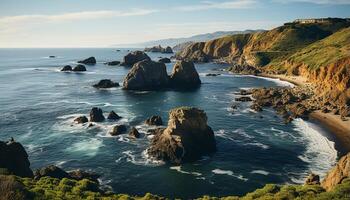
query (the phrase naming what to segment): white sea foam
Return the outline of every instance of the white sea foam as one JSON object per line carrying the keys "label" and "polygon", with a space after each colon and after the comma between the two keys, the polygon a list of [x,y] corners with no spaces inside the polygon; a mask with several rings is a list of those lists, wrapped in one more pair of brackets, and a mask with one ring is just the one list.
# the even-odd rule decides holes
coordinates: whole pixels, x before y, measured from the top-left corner
{"label": "white sea foam", "polygon": [[182,170],[181,166],[173,166],[171,167],[170,168],[170,169],[178,171],[179,173],[188,174],[196,176],[201,176],[202,174],[198,172],[190,172]]}
{"label": "white sea foam", "polygon": [[309,171],[305,172],[300,178],[299,176],[299,182],[302,182],[304,177],[311,171],[323,177],[330,168],[336,163],[337,157],[337,152],[335,148],[335,143],[329,140],[324,136],[312,127],[312,124],[301,119],[295,119],[292,123],[296,126],[294,130],[298,131],[302,136],[303,141],[307,145],[306,150],[303,155],[297,156],[305,162],[309,163]]}
{"label": "white sea foam", "polygon": [[165,161],[157,160],[153,158],[148,155],[147,149],[141,152],[143,153],[140,154],[135,153],[135,152],[130,150],[122,152],[122,153],[126,155],[126,161],[130,162],[136,165],[151,166],[159,166],[164,164],[164,162]]}
{"label": "white sea foam", "polygon": [[231,76],[238,77],[250,77],[262,79],[267,80],[273,82],[274,82],[279,86],[288,87],[292,87],[296,86],[294,84],[287,81],[282,80],[278,78],[272,78],[259,76],[251,75],[244,75],[234,74],[230,73]]}
{"label": "white sea foam", "polygon": [[229,170],[215,169],[211,171],[215,174],[222,175],[226,175],[231,176],[244,181],[248,181],[249,180],[241,175],[237,175],[233,173],[233,172]]}
{"label": "white sea foam", "polygon": [[254,174],[258,174],[265,175],[265,176],[269,175],[269,172],[268,172],[264,170],[254,170],[250,172],[250,173]]}
{"label": "white sea foam", "polygon": [[77,153],[89,156],[95,156],[97,153],[100,147],[104,146],[103,141],[100,139],[96,138],[93,138],[89,139],[85,139],[79,142],[75,143],[66,149],[67,152],[73,153]]}
{"label": "white sea foam", "polygon": [[235,139],[228,135],[227,136],[227,132],[225,130],[221,129],[217,131],[215,131],[215,135],[216,137],[220,137],[228,140],[235,141]]}
{"label": "white sea foam", "polygon": [[246,145],[255,146],[259,147],[263,149],[267,149],[271,148],[267,145],[263,144],[259,142],[250,142],[245,144]]}

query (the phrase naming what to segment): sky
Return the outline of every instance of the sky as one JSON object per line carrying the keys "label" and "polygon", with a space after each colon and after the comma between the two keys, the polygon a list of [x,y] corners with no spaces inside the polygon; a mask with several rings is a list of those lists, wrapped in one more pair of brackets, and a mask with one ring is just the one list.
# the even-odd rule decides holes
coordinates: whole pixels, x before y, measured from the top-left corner
{"label": "sky", "polygon": [[350,0],[214,0],[171,0],[47,0],[0,0],[0,48],[35,48],[56,47],[60,48],[69,47],[107,47],[120,44],[133,44],[153,40],[169,38],[187,37],[197,34],[219,31],[237,31],[249,29],[271,29],[298,18],[349,17],[350,5]]}

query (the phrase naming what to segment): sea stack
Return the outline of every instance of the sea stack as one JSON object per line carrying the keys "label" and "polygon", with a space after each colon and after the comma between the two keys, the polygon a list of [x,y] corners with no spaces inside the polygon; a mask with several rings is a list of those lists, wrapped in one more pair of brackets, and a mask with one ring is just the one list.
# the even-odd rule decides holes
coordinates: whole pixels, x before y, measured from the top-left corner
{"label": "sea stack", "polygon": [[200,159],[201,156],[210,154],[216,151],[216,143],[213,130],[208,126],[206,113],[202,110],[192,107],[181,107],[170,110],[169,119],[167,128],[163,130],[159,130],[152,140],[151,145],[148,149],[148,153],[154,158],[159,159],[175,164],[194,161]]}
{"label": "sea stack", "polygon": [[197,88],[201,85],[201,81],[192,61],[177,61],[173,68],[172,73],[170,77],[170,83],[172,88],[179,89],[190,89]]}
{"label": "sea stack", "polygon": [[134,65],[136,63],[144,60],[149,61],[151,61],[151,59],[147,54],[142,51],[136,51],[129,53],[125,56],[123,62],[119,65],[123,66],[127,66],[130,67]]}
{"label": "sea stack", "polygon": [[143,60],[143,61],[136,63],[129,72],[125,78],[123,84],[123,89],[130,90],[156,90],[164,88],[168,86],[168,83],[169,79],[167,73],[165,64],[153,61],[147,60]]}

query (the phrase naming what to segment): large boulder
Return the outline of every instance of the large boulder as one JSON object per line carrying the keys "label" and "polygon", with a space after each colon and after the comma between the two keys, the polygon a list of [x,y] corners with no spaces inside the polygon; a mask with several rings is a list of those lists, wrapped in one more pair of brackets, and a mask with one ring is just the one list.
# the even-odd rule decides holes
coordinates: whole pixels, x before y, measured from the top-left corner
{"label": "large boulder", "polygon": [[173,68],[172,73],[170,77],[170,83],[172,88],[179,88],[190,89],[199,87],[201,83],[201,81],[192,61],[177,61]]}
{"label": "large boulder", "polygon": [[343,180],[347,178],[350,178],[350,153],[348,153],[348,154],[342,157],[338,162],[334,168],[330,170],[326,176],[321,183],[321,186],[327,190],[327,191],[331,190],[337,185],[341,183],[342,183]]}
{"label": "large boulder", "polygon": [[112,111],[108,114],[107,119],[112,120],[118,120],[122,118],[122,117],[117,114],[113,111]]}
{"label": "large boulder", "polygon": [[207,124],[207,117],[204,111],[193,107],[180,107],[170,111],[168,125],[166,129],[158,131],[152,140],[151,145],[148,149],[149,156],[176,164],[193,161],[201,158],[201,156],[210,154],[216,151],[216,143],[213,130]]}
{"label": "large boulder", "polygon": [[130,53],[125,56],[123,62],[119,65],[126,66],[132,66],[136,63],[144,60],[150,61],[151,60],[149,56],[145,53],[142,51],[135,51]]}
{"label": "large boulder", "polygon": [[82,60],[78,61],[78,63],[90,65],[96,64],[96,60],[95,57],[89,57],[89,58]]}
{"label": "large boulder", "polygon": [[169,46],[165,47],[167,48],[162,49],[162,51],[160,52],[165,53],[173,53],[173,51],[171,47]]}
{"label": "large boulder", "polygon": [[73,70],[71,66],[69,65],[64,66],[61,70],[62,71],[72,71]]}
{"label": "large boulder", "polygon": [[75,122],[79,124],[83,123],[87,123],[88,122],[88,118],[85,116],[80,116],[76,118],[75,117],[74,122]]}
{"label": "large boulder", "polygon": [[70,175],[66,172],[60,168],[56,166],[52,165],[51,165],[44,167],[35,171],[35,179],[41,179],[39,178],[47,176],[50,177],[60,179],[66,178],[70,178]]}
{"label": "large boulder", "polygon": [[171,59],[167,58],[160,58],[158,62],[165,63],[171,63]]}
{"label": "large boulder", "polygon": [[134,127],[132,127],[128,134],[130,136],[128,137],[135,138],[140,138],[141,135],[140,134],[136,128]]}
{"label": "large boulder", "polygon": [[146,120],[145,123],[148,125],[155,126],[159,126],[163,125],[163,122],[161,117],[159,116],[152,116]]}
{"label": "large boulder", "polygon": [[123,88],[127,90],[155,90],[163,88],[168,86],[168,81],[169,77],[168,77],[165,64],[148,60],[144,60],[144,61],[139,62],[134,65],[125,78],[123,84]]}
{"label": "large boulder", "polygon": [[115,136],[123,134],[127,131],[127,127],[124,125],[115,125],[109,133],[110,135]]}
{"label": "large boulder", "polygon": [[98,88],[109,88],[118,87],[119,85],[119,83],[111,81],[110,79],[103,79],[101,80],[96,84],[93,85],[93,87]]}
{"label": "large boulder", "polygon": [[5,169],[11,174],[13,174],[22,177],[33,177],[33,173],[31,169],[30,168],[30,163],[28,159],[28,155],[25,150],[23,146],[20,143],[16,142],[12,139],[8,142],[0,141],[0,168]]}
{"label": "large boulder", "polygon": [[95,182],[98,182],[98,177],[99,179],[100,175],[93,172],[84,171],[79,169],[76,170],[70,171],[69,170],[68,174],[70,177],[71,178],[76,180],[80,180],[87,179],[91,180]]}
{"label": "large boulder", "polygon": [[93,107],[90,112],[90,122],[101,122],[105,120],[105,117],[104,117],[102,109],[95,107]]}
{"label": "large boulder", "polygon": [[77,72],[81,72],[86,71],[86,67],[83,65],[80,64],[78,65],[75,67],[74,67],[72,71]]}

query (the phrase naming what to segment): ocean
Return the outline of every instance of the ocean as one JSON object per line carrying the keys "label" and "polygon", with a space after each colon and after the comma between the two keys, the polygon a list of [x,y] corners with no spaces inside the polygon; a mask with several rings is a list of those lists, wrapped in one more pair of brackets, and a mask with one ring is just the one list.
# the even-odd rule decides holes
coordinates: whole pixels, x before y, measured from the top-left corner
{"label": "ocean", "polygon": [[[0,140],[7,140],[12,137],[24,145],[29,155],[32,169],[54,164],[66,170],[81,169],[95,172],[101,175],[100,181],[103,186],[111,188],[115,193],[127,193],[133,195],[143,195],[148,192],[169,197],[193,198],[205,195],[218,196],[239,195],[252,191],[268,183],[302,183],[310,171],[324,176],[336,161],[337,157],[334,141],[314,123],[298,119],[289,124],[284,124],[283,119],[270,108],[264,108],[263,112],[257,113],[249,109],[250,102],[238,102],[239,108],[234,112],[231,107],[239,90],[260,87],[294,87],[290,83],[267,78],[231,74],[223,71],[228,65],[211,63],[195,65],[203,84],[197,91],[153,91],[145,92],[125,91],[120,88],[100,90],[91,87],[101,79],[109,79],[121,83],[130,68],[118,66],[107,66],[102,63],[115,60],[120,60],[128,53],[128,49],[97,48],[99,49],[0,49]],[[145,150],[149,144],[151,136],[145,134],[142,138],[133,140],[124,135],[112,137],[108,133],[114,124],[124,124],[129,127],[134,126],[143,134],[150,128],[142,122],[152,115],[160,115],[167,123],[169,110],[180,106],[193,106],[203,109],[208,117],[208,123],[215,132],[218,151],[210,157],[204,157],[197,162],[174,166],[149,158]],[[106,115],[112,110],[124,118],[116,122],[102,122],[91,128],[73,122],[74,118],[81,115],[88,115],[91,107],[100,107]],[[65,64],[76,65],[77,61],[94,55],[98,63],[92,66],[86,66],[88,71],[81,73],[68,73],[59,71]],[[161,57],[170,57],[172,54],[147,53],[154,61]],[[206,76],[207,73],[220,73],[220,76]],[[174,62],[167,64],[169,74]],[[48,58],[52,55],[57,57]]]}

